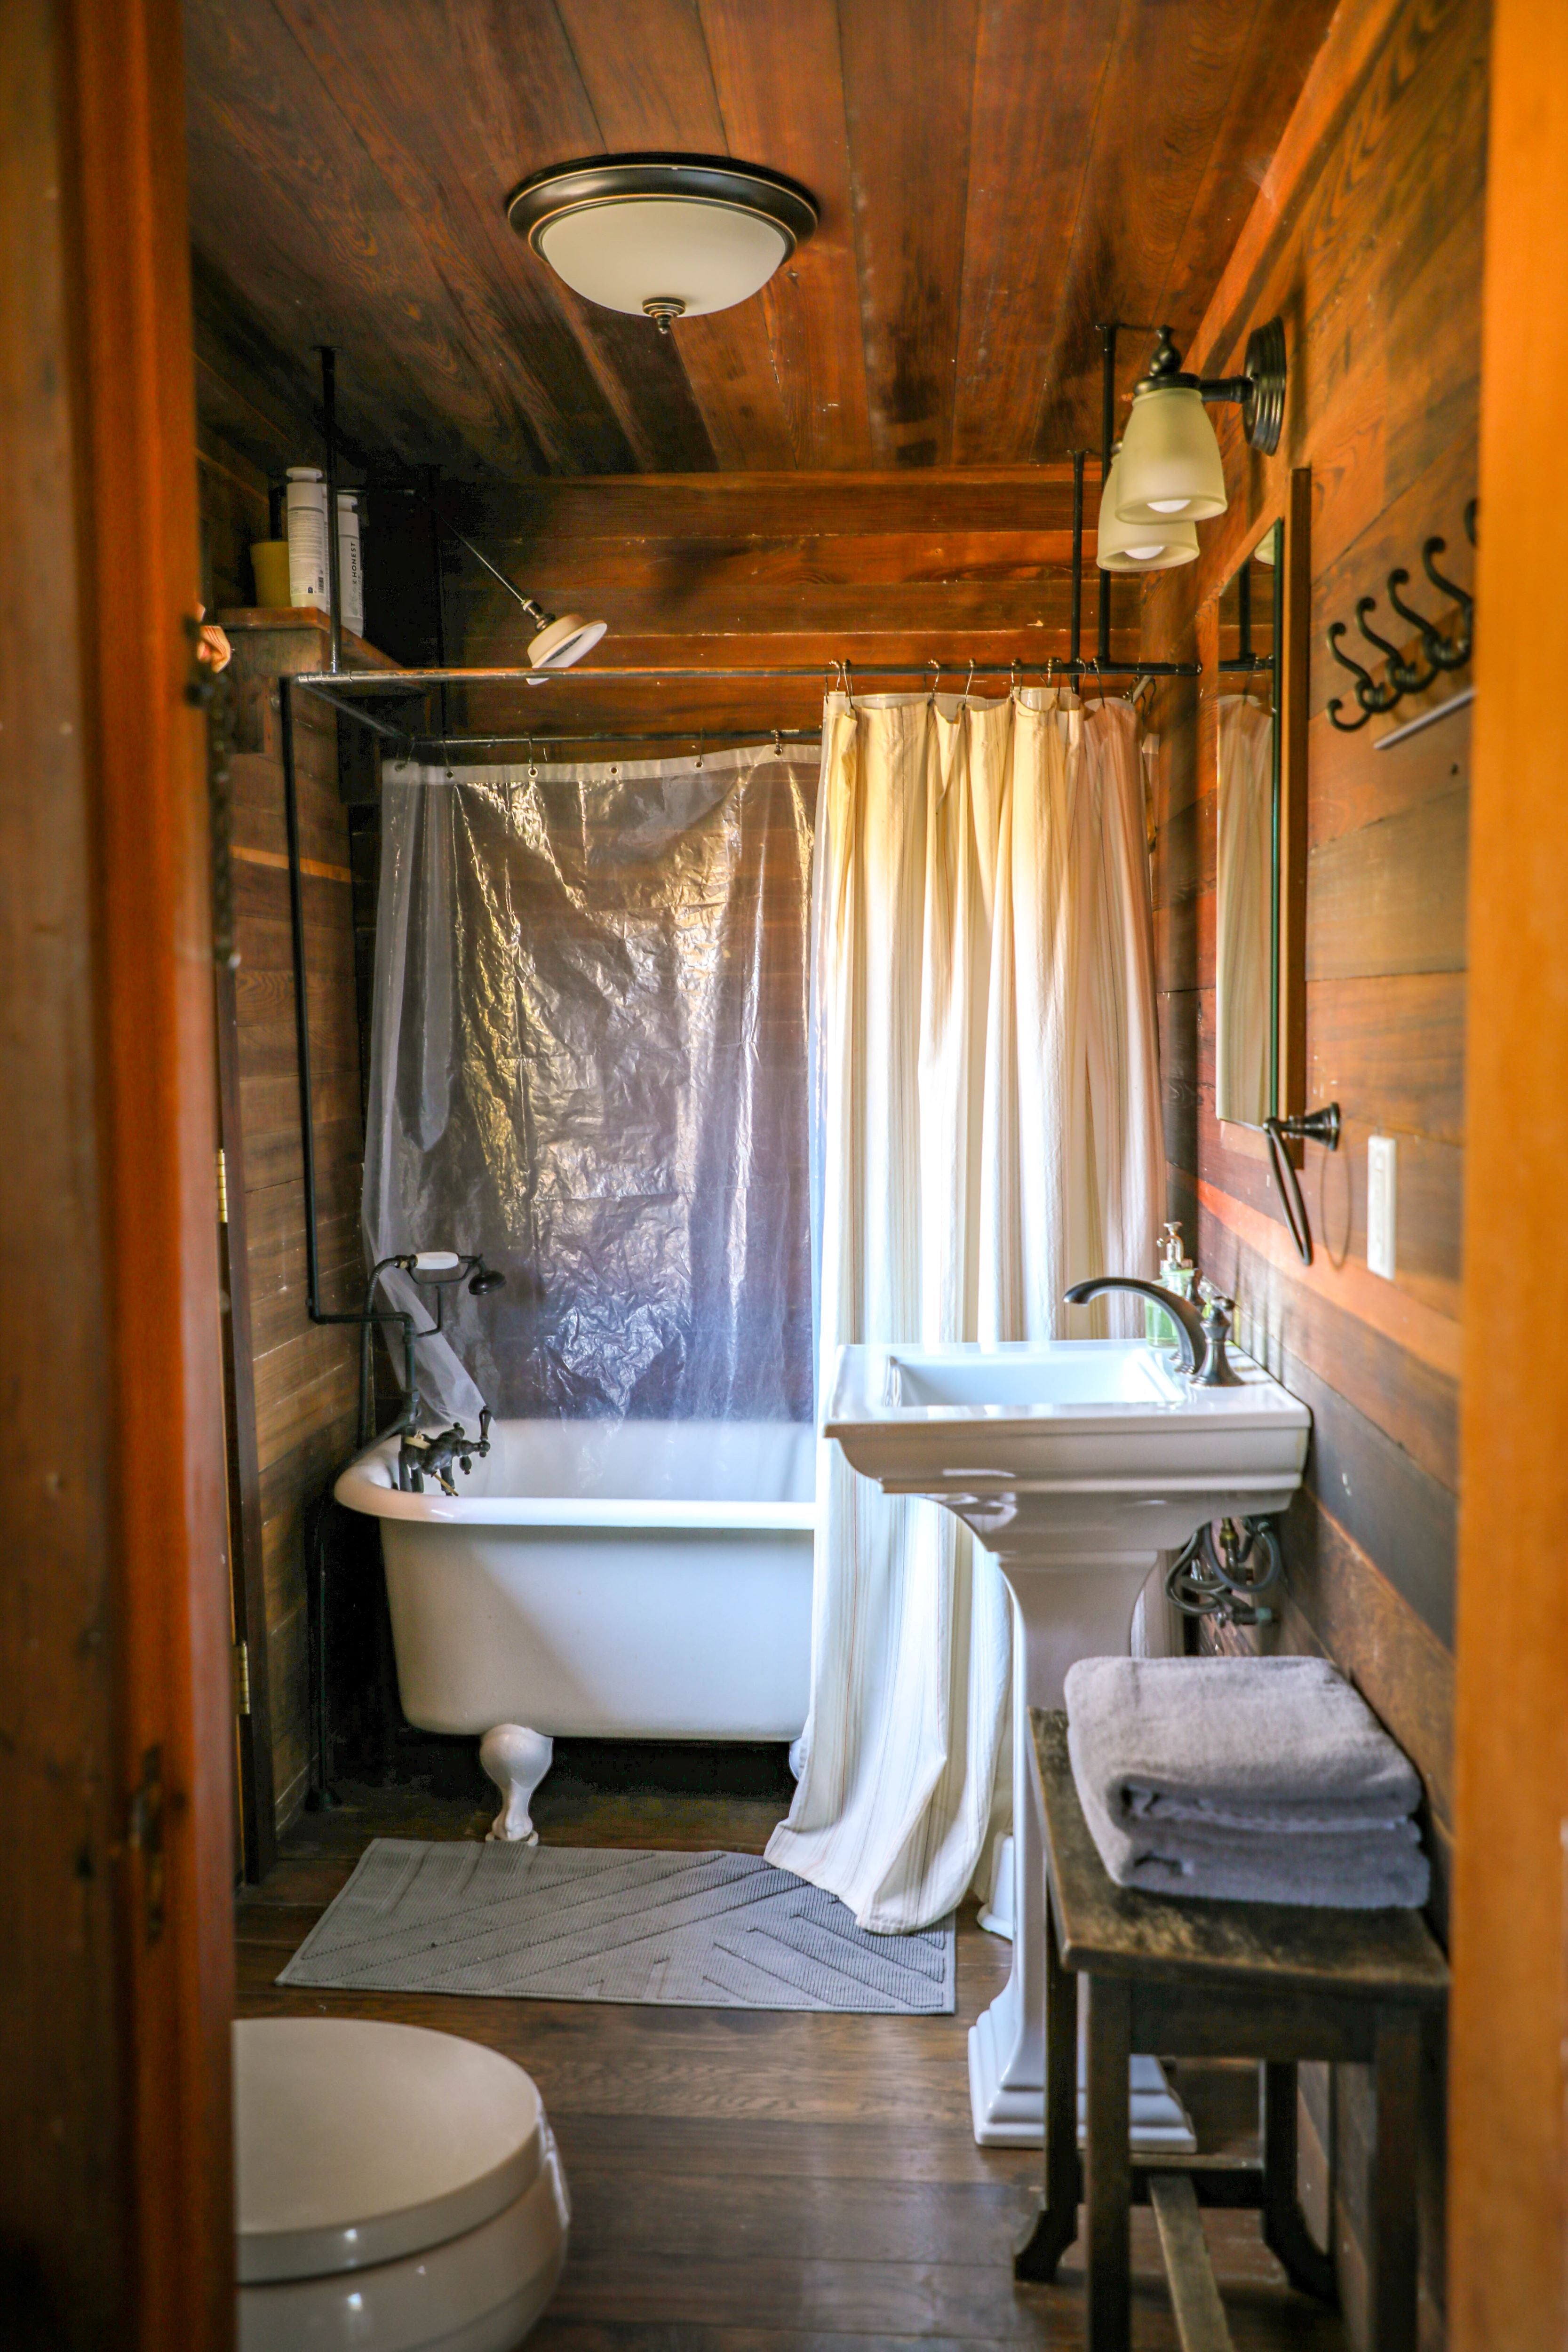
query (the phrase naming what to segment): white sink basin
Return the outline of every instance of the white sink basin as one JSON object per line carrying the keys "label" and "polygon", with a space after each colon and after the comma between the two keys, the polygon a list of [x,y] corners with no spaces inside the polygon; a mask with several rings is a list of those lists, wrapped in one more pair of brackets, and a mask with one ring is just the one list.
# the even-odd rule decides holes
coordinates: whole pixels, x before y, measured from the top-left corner
{"label": "white sink basin", "polygon": [[[1125,1653],[1137,1594],[1160,1560],[1210,1519],[1283,1512],[1300,1481],[1311,1421],[1308,1410],[1245,1357],[1233,1357],[1237,1385],[1205,1389],[1188,1382],[1171,1354],[1140,1341],[1066,1341],[936,1348],[860,1346],[841,1349],[825,1424],[853,1466],[890,1494],[926,1496],[955,1513],[996,1558],[1014,1599],[1014,1967],[1006,1987],[970,2033],[970,2079],[975,2137],[984,2145],[1040,2143],[1043,2119],[1043,1848],[1027,1763],[1029,1706],[1061,1706],[1066,1671],[1079,1657]],[[1133,2146],[1191,2148],[1182,2112],[1150,2059],[1134,2060]]]}
{"label": "white sink basin", "polygon": [[1310,1423],[1308,1410],[1245,1357],[1233,1357],[1237,1387],[1195,1388],[1176,1370],[1173,1355],[1141,1341],[1063,1340],[937,1349],[864,1346],[841,1349],[825,1425],[855,1468],[891,1493],[925,1495],[955,1511],[998,1556],[1046,1567],[1055,1556],[1074,1563],[1103,1545],[1153,1551],[1180,1545],[1205,1521],[1231,1514],[1264,1515],[1285,1509],[1300,1480]]}
{"label": "white sink basin", "polygon": [[994,1418],[1030,1415],[1066,1407],[1127,1403],[1171,1405],[1181,1402],[1181,1391],[1161,1352],[1137,1344],[1118,1342],[1064,1343],[927,1353],[888,1352],[888,1402],[894,1411],[911,1408],[956,1409]]}

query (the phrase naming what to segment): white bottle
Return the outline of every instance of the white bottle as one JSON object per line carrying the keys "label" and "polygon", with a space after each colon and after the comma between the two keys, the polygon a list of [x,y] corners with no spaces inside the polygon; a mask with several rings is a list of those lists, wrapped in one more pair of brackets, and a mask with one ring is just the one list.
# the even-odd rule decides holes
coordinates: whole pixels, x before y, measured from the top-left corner
{"label": "white bottle", "polygon": [[362,551],[356,492],[338,492],[339,570],[342,625],[346,631],[363,638],[364,625]]}
{"label": "white bottle", "polygon": [[295,607],[313,606],[325,611],[329,604],[326,482],[321,469],[304,467],[289,468],[286,503],[290,603]]}

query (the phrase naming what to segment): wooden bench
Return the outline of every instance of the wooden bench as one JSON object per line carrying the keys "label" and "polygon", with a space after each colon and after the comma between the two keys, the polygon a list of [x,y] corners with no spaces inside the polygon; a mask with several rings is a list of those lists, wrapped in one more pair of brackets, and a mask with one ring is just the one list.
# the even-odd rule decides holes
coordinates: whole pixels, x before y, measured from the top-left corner
{"label": "wooden bench", "polygon": [[[1258,2208],[1265,2239],[1298,2287],[1332,2298],[1332,2265],[1309,2236],[1297,2195],[1296,2070],[1300,2061],[1365,2062],[1375,2069],[1377,2126],[1370,2201],[1369,2310],[1373,2352],[1416,2352],[1417,2250],[1414,2154],[1423,2037],[1440,2017],[1448,1982],[1446,1963],[1420,1915],[1174,1899],[1117,1887],[1104,1869],[1079,1805],[1068,1751],[1065,1713],[1031,1709],[1037,1791],[1043,1809],[1047,1855],[1047,2096],[1044,2197],[1014,2259],[1019,2279],[1048,2280],[1077,2233],[1080,2189],[1087,2214],[1088,2352],[1129,2352],[1131,2326],[1130,2206],[1137,2198],[1155,2210],[1184,2352],[1219,2352],[1230,2344],[1197,2216],[1201,2204]],[[1129,2142],[1129,2063],[1133,2050],[1165,2057],[1249,2058],[1263,2062],[1262,2162],[1255,2165],[1131,2157]],[[1087,2016],[1087,2126],[1081,2167],[1078,2141],[1078,1982],[1082,1976]]]}

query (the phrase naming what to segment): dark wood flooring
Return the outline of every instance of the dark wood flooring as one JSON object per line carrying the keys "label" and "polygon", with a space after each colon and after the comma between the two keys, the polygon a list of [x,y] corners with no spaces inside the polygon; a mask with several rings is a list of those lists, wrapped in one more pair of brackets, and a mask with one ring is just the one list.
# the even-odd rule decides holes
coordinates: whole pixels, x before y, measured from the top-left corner
{"label": "dark wood flooring", "polygon": [[[268,1882],[242,1896],[237,1919],[240,2014],[359,2013],[454,2031],[508,2053],[535,2077],[556,2130],[573,2195],[572,2250],[557,2300],[530,2341],[536,2352],[878,2352],[878,2347],[1081,2347],[1083,2274],[1076,2248],[1051,2288],[1015,2286],[1008,2251],[1038,2176],[1037,2153],[980,2150],[969,2126],[965,2031],[1005,1978],[1010,1952],[964,1912],[958,1933],[958,2007],[953,2018],[845,2017],[276,1990],[272,1980],[374,1836],[481,1837],[488,1820],[473,1789],[443,1797],[424,1787],[348,1787],[342,1811],[307,1817],[288,1837]],[[586,1748],[564,1753],[534,1803],[546,1843],[760,1851],[782,1809],[778,1760],[703,1755],[655,1763]],[[1238,2352],[1343,2352],[1340,2322],[1289,2289],[1248,2215],[1206,2215],[1205,2224]],[[1205,2068],[1182,2082],[1205,2147],[1237,2146],[1255,2118],[1251,2071]],[[1134,2216],[1135,2347],[1148,2352],[1177,2344],[1151,2215]]]}

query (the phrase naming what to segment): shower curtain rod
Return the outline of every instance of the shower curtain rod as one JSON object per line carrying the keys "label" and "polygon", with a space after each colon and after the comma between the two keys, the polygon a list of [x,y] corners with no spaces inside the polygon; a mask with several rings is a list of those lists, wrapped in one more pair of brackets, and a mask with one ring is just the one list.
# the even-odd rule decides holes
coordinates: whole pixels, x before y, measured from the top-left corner
{"label": "shower curtain rod", "polygon": [[512,734],[480,734],[420,731],[395,735],[397,742],[418,751],[440,752],[517,745],[535,746],[542,756],[556,747],[574,744],[659,744],[697,742],[711,751],[740,748],[765,748],[772,743],[818,742],[820,728],[741,727],[731,729],[691,727],[663,730],[602,729],[585,732],[564,732],[549,728]]}
{"label": "shower curtain rod", "polygon": [[[847,666],[853,677],[857,665],[834,662],[792,666],[731,667],[659,666],[656,667],[576,667],[569,670],[533,670],[514,667],[429,667],[296,674],[296,685],[329,695],[347,689],[378,691],[425,689],[445,685],[531,683],[757,681],[833,678],[835,672]],[[1060,677],[1089,676],[1145,677],[1200,676],[1201,664],[1151,661],[1115,663],[1090,657],[1032,662],[943,662],[938,673],[963,671],[965,678],[1033,677],[1043,683]],[[868,665],[858,672],[860,678],[930,680],[935,660],[921,665]]]}

